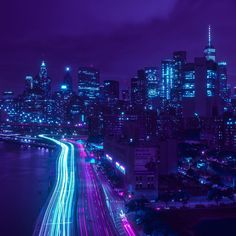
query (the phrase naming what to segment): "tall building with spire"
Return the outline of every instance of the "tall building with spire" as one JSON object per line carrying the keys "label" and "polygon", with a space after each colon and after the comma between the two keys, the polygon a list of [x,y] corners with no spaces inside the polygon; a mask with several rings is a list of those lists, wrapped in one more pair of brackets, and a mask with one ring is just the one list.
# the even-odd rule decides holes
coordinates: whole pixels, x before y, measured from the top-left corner
{"label": "tall building with spire", "polygon": [[41,91],[44,95],[48,95],[50,93],[51,89],[51,80],[48,76],[47,67],[45,61],[42,61],[38,75],[36,76],[35,83],[36,86],[35,87]]}
{"label": "tall building with spire", "polygon": [[209,26],[208,31],[208,44],[204,51],[204,57],[199,57],[195,58],[194,63],[187,63],[184,69],[183,97],[183,112],[184,116],[189,116],[197,114],[201,117],[208,117],[221,115],[229,106],[230,101],[229,96],[229,90],[227,84],[227,62],[216,62],[216,50],[213,46],[212,41],[211,26]]}
{"label": "tall building with spire", "polygon": [[211,60],[215,62],[216,60],[216,50],[213,46],[212,41],[212,36],[211,27],[209,24],[208,31],[208,44],[205,48],[204,51],[205,59],[206,57],[207,61],[210,61]]}
{"label": "tall building with spire", "polygon": [[39,75],[40,79],[44,79],[48,77],[46,64],[43,60],[40,67],[40,70]]}
{"label": "tall building with spire", "polygon": [[72,80],[71,71],[70,67],[66,67],[65,69],[65,73],[63,83],[61,85],[61,90],[65,92],[72,92],[73,90],[73,84]]}

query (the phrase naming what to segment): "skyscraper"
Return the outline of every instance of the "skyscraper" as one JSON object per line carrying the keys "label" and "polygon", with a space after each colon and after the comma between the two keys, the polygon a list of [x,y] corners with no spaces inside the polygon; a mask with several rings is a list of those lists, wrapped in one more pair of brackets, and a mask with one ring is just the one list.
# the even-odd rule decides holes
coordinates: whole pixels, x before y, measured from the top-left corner
{"label": "skyscraper", "polygon": [[32,76],[29,75],[25,77],[25,83],[27,92],[28,91],[32,90],[34,87],[34,80]]}
{"label": "skyscraper", "polygon": [[218,76],[218,82],[220,97],[222,98],[225,107],[228,107],[230,102],[230,93],[229,88],[227,84],[228,77],[227,72],[227,63],[225,62],[219,62],[218,65],[218,72],[217,70]]}
{"label": "skyscraper", "polygon": [[183,82],[182,93],[183,99],[188,98],[194,98],[195,96],[195,72],[194,63],[188,63],[184,66],[183,71]]}
{"label": "skyscraper", "polygon": [[184,72],[183,69],[186,63],[186,51],[176,51],[178,52],[174,52],[173,56],[174,66],[174,71],[173,86],[171,94],[172,100],[172,102],[176,105],[180,105],[180,103],[182,99],[182,90],[184,77],[183,72]]}
{"label": "skyscraper", "polygon": [[206,78],[207,88],[207,95],[208,97],[212,97],[218,95],[217,86],[217,64],[212,61],[208,61],[207,64],[207,74]]}
{"label": "skyscraper", "polygon": [[160,91],[159,92],[161,98],[165,100],[170,100],[171,98],[171,91],[173,87],[174,81],[174,61],[170,59],[166,59],[161,62],[161,82],[159,88]]}
{"label": "skyscraper", "polygon": [[119,81],[111,80],[105,80],[103,83],[103,87],[101,93],[103,103],[108,106],[112,106],[116,104],[116,103],[119,99]]}
{"label": "skyscraper", "polygon": [[139,70],[136,76],[131,79],[131,102],[134,107],[139,108],[143,109],[145,107],[146,103],[146,87],[145,74],[144,70]]}
{"label": "skyscraper", "polygon": [[184,68],[184,72],[183,95],[183,106],[184,116],[193,116],[195,113],[203,117],[209,117],[221,113],[221,108],[219,96],[219,92],[217,84],[217,65],[214,61],[210,60],[208,61],[205,57],[195,58],[194,63],[188,63]]}
{"label": "skyscraper", "polygon": [[183,69],[183,81],[182,94],[182,98],[183,116],[186,117],[191,116],[194,114],[195,110],[195,94],[196,96],[195,87],[195,67],[194,63],[186,63]]}
{"label": "skyscraper", "polygon": [[158,79],[158,75],[157,68],[155,67],[146,67],[144,71],[145,73],[146,92],[146,105],[149,110],[157,109],[157,104],[159,95],[158,90],[158,86],[159,82]]}
{"label": "skyscraper", "polygon": [[35,85],[35,89],[38,90],[45,95],[48,95],[50,93],[51,89],[51,80],[48,76],[46,63],[43,60],[40,67],[40,70],[34,81]]}
{"label": "skyscraper", "polygon": [[78,94],[84,102],[84,105],[87,106],[91,104],[93,104],[97,102],[99,98],[99,71],[91,67],[80,67],[78,71]]}
{"label": "skyscraper", "polygon": [[72,92],[73,88],[73,84],[72,80],[71,71],[69,67],[66,67],[65,70],[65,74],[63,82],[61,85],[61,90],[63,91]]}
{"label": "skyscraper", "polygon": [[123,101],[129,101],[130,99],[130,94],[128,89],[123,89],[121,92],[121,97]]}

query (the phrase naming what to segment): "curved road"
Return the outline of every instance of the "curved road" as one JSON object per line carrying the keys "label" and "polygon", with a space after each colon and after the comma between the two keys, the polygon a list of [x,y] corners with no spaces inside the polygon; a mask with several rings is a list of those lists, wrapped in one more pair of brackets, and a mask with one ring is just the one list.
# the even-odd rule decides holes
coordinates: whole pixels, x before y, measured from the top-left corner
{"label": "curved road", "polygon": [[49,141],[53,142],[61,147],[61,152],[58,158],[57,167],[57,172],[56,183],[53,191],[48,203],[47,204],[46,209],[42,216],[41,222],[37,226],[35,230],[34,235],[47,236],[55,236],[59,235],[61,236],[70,235],[74,235],[75,229],[73,221],[74,217],[74,213],[75,181],[75,165],[74,146],[69,143],[63,143],[55,139],[40,135],[40,137],[48,140]]}
{"label": "curved road", "polygon": [[[90,162],[91,158],[87,153],[83,144],[83,142],[75,142],[71,141],[67,142],[63,142],[41,135],[40,137],[52,142],[53,142],[61,147],[61,152],[58,158],[57,165],[57,173],[55,186],[43,213],[39,219],[40,220],[35,230],[34,235],[45,236],[67,236],[71,235],[90,236],[112,236],[121,235],[136,236],[125,215],[122,210],[123,209],[122,204],[115,195],[113,191],[102,177],[98,174],[96,170]],[[73,143],[75,144],[78,150],[79,156],[76,166],[75,163],[75,151]],[[75,189],[78,188],[78,199],[75,199]],[[78,168],[78,176],[75,176],[75,166]],[[77,203],[77,218],[76,220],[75,213],[76,201]]]}
{"label": "curved road", "polygon": [[102,193],[101,183],[99,183],[97,178],[89,161],[89,158],[86,152],[82,143],[76,143],[79,151],[80,157],[78,161],[79,184],[78,209],[78,234],[81,236],[114,236],[119,235],[113,223],[106,205],[103,192]]}

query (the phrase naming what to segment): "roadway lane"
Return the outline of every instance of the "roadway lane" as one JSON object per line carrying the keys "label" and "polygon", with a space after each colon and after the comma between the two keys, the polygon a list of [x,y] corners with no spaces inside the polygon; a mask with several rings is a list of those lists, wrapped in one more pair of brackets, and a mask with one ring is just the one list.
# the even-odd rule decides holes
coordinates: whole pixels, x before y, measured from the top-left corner
{"label": "roadway lane", "polygon": [[60,235],[64,236],[69,235],[74,235],[75,231],[75,226],[73,222],[74,215],[75,181],[75,165],[74,146],[69,143],[63,143],[57,140],[41,135],[40,137],[48,140],[55,143],[61,147],[61,152],[58,158],[57,165],[57,172],[56,183],[45,210],[42,215],[39,222],[36,227],[34,235],[47,236],[55,236]]}
{"label": "roadway lane", "polygon": [[111,186],[110,184],[103,174],[94,166],[94,171],[97,176],[99,182],[101,183],[103,192],[106,200],[106,204],[114,224],[120,236],[121,235],[134,236],[139,234],[134,230],[134,229],[132,225],[129,222],[124,212],[125,212],[125,205],[124,200],[121,199]]}
{"label": "roadway lane", "polygon": [[79,194],[78,203],[78,231],[81,236],[113,236],[119,235],[116,230],[108,211],[105,200],[101,185],[99,182],[91,164],[87,161],[88,157],[85,151],[82,143],[77,143],[78,146],[80,157],[78,161],[79,185],[79,189],[78,194]]}

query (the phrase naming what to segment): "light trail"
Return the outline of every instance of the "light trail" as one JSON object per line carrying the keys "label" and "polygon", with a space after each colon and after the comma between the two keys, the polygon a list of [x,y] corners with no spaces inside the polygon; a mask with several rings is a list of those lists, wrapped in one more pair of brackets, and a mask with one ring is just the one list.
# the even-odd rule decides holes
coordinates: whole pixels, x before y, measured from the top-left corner
{"label": "light trail", "polygon": [[93,168],[98,178],[98,182],[102,183],[102,188],[106,202],[106,206],[109,212],[109,214],[117,230],[119,235],[123,235],[132,236],[138,235],[138,234],[128,220],[127,217],[124,212],[125,208],[124,206],[124,202],[118,195],[111,186],[110,184],[104,176],[104,175],[99,172],[96,167],[94,168]]}
{"label": "light trail", "polygon": [[127,218],[124,212],[121,210],[120,215],[120,216],[122,220],[123,227],[125,228],[126,232],[129,236],[134,236],[136,235],[133,229],[132,228],[131,224],[129,223]]}
{"label": "light trail", "polygon": [[73,234],[73,222],[74,212],[73,203],[75,195],[75,164],[74,147],[71,143],[66,143],[66,144],[52,138],[47,137],[41,134],[40,137],[55,143],[61,147],[61,152],[58,159],[57,166],[57,174],[55,187],[48,203],[41,222],[39,229],[36,229],[34,235],[45,236],[55,236],[59,235],[66,236]]}
{"label": "light trail", "polygon": [[90,158],[83,143],[79,141],[75,143],[78,149],[80,158],[78,159],[79,179],[79,189],[78,198],[79,196],[78,205],[78,224],[80,236],[114,236],[118,235],[111,219],[108,211],[106,207],[106,203],[104,199],[104,195],[101,188],[101,184],[98,180],[96,175],[93,170],[91,163],[89,162]]}

